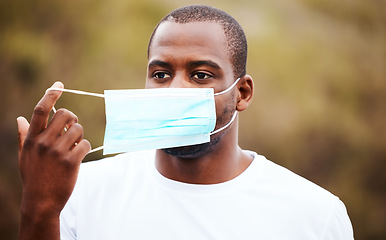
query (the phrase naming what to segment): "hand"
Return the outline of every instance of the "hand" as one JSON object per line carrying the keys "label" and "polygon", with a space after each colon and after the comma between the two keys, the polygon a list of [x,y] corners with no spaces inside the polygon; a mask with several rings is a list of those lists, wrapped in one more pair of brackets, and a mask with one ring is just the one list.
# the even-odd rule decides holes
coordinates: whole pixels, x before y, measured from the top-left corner
{"label": "hand", "polygon": [[[21,210],[22,212],[20,232],[27,218],[30,226],[36,219],[55,219],[58,223],[58,218],[61,211],[68,200],[72,192],[75,185],[79,169],[80,163],[91,148],[89,142],[83,139],[83,130],[76,116],[68,110],[63,109],[59,109],[53,117],[49,124],[47,125],[49,114],[62,92],[53,90],[47,92],[35,107],[30,125],[24,117],[19,117],[17,120],[19,132],[19,163],[23,186],[23,194]],[[63,88],[63,84],[57,81],[52,87]],[[67,127],[67,131],[63,130]]]}

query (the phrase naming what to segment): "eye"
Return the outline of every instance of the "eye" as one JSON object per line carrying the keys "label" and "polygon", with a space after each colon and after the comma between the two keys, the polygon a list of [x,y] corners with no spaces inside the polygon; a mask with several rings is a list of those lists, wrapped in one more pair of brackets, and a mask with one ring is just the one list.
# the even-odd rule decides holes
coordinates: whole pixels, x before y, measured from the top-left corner
{"label": "eye", "polygon": [[193,78],[197,80],[205,80],[211,78],[212,76],[206,73],[200,72],[198,72],[194,74],[193,73],[192,78]]}
{"label": "eye", "polygon": [[157,72],[153,74],[153,78],[158,79],[162,79],[160,80],[164,79],[172,77],[171,76],[171,75],[165,72]]}

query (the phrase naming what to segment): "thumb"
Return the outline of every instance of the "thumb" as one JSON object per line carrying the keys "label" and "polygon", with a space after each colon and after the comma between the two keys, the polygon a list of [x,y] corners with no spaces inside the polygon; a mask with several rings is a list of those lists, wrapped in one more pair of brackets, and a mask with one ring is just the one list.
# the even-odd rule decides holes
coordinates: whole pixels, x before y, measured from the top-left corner
{"label": "thumb", "polygon": [[24,144],[25,138],[26,138],[29,127],[30,126],[27,120],[23,117],[18,117],[17,120],[18,129],[18,133],[19,151],[19,156]]}

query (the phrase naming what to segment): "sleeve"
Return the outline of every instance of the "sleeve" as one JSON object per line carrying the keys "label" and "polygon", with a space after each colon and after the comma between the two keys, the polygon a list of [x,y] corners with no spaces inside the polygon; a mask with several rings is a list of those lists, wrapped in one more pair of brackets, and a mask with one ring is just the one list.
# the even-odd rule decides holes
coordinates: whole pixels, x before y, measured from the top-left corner
{"label": "sleeve", "polygon": [[350,240],[354,239],[352,225],[347,212],[346,208],[344,204],[341,200],[337,199],[337,202],[330,218],[330,220],[326,227],[324,235],[323,240]]}

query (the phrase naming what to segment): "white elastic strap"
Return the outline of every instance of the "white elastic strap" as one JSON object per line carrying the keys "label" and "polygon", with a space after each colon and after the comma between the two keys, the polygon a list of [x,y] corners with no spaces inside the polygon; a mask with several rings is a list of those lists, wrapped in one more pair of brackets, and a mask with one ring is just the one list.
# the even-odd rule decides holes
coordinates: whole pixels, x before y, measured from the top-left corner
{"label": "white elastic strap", "polygon": [[[48,88],[46,91],[46,93],[51,90],[55,90],[59,91],[66,92],[83,95],[87,95],[92,96],[104,98],[104,95],[102,94],[88,92],[77,90],[65,89],[61,88],[57,88],[53,87],[54,88]],[[101,150],[105,147],[104,146],[100,146],[100,147],[95,148],[91,150],[86,154],[88,154]],[[57,112],[57,111],[54,105],[52,111],[55,113]],[[67,129],[65,126],[64,131],[67,131]],[[77,145],[77,143],[74,144]]]}
{"label": "white elastic strap", "polygon": [[69,89],[59,88],[51,87],[46,90],[46,93],[51,90],[55,90],[65,92],[73,93],[75,94],[86,95],[98,97],[104,98],[105,97],[104,94],[101,94],[88,92],[77,90],[73,90]]}
{"label": "white elastic strap", "polygon": [[89,151],[88,154],[98,151],[99,151],[105,148],[103,147],[105,146],[101,146],[96,148],[95,148]]}
{"label": "white elastic strap", "polygon": [[211,132],[210,135],[216,134],[217,133],[225,129],[231,125],[235,119],[237,115],[238,111],[236,110],[233,115],[231,119],[227,124],[220,128],[216,130]]}
{"label": "white elastic strap", "polygon": [[237,78],[239,79],[235,79],[237,80],[228,88],[223,91],[219,92],[220,93],[215,93],[214,96],[220,95],[225,93],[229,91],[239,82],[240,78]]}
{"label": "white elastic strap", "polygon": [[[235,119],[237,115],[237,113],[238,111],[236,110],[233,115],[231,119],[227,124],[220,128],[210,133],[210,135],[216,134],[217,133],[225,129],[231,125]],[[240,78],[238,78],[231,86],[223,91],[219,92],[220,93],[215,93],[214,96],[220,95],[225,93],[229,91],[239,82]]]}

